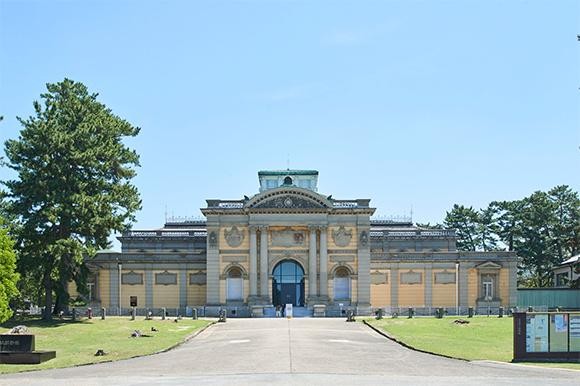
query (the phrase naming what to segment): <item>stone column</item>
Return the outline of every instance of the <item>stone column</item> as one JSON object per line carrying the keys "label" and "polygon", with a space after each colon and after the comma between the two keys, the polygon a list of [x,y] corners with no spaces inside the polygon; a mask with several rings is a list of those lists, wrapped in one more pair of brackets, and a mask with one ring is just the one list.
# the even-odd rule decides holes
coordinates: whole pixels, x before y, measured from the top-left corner
{"label": "stone column", "polygon": [[424,304],[427,309],[433,306],[432,302],[433,284],[433,278],[432,263],[426,263],[425,266],[425,277],[424,284],[425,282],[424,291]]}
{"label": "stone column", "polygon": [[[208,224],[207,235],[207,251],[206,274],[206,278],[207,282],[206,287],[206,304],[209,305],[215,306],[220,304],[220,277],[219,266],[220,268],[219,259],[219,227],[215,226],[211,226]],[[208,223],[211,222],[208,218]]]}
{"label": "stone column", "polygon": [[320,267],[319,269],[320,273],[320,277],[319,294],[321,297],[328,298],[328,267],[327,244],[327,227],[323,225],[320,229]]}
{"label": "stone column", "polygon": [[371,284],[370,277],[370,228],[366,227],[359,227],[358,246],[357,252],[358,256],[357,275],[358,273],[357,302],[358,313],[363,314],[370,313],[370,288]]}
{"label": "stone column", "polygon": [[268,230],[267,226],[260,227],[260,295],[265,302],[269,298],[268,277]]}
{"label": "stone column", "polygon": [[258,295],[257,286],[257,275],[258,271],[257,258],[257,242],[256,227],[251,225],[249,229],[250,233],[250,258],[249,269],[250,291],[250,297],[255,297]]}
{"label": "stone column", "polygon": [[318,294],[317,293],[317,257],[316,253],[317,247],[317,228],[312,225],[309,229],[310,233],[309,256],[309,270],[308,274],[309,282],[309,290],[308,297],[311,299],[315,298]]}

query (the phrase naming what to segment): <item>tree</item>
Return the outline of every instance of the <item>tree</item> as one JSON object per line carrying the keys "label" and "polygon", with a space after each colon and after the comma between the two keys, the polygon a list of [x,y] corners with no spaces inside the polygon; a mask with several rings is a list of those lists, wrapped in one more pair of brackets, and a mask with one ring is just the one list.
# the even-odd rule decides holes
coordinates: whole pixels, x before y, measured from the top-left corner
{"label": "tree", "polygon": [[457,249],[464,251],[476,251],[476,244],[475,235],[477,230],[479,218],[478,213],[473,208],[455,204],[451,211],[447,212],[443,223],[446,229],[455,229],[457,238]]}
{"label": "tree", "polygon": [[16,297],[19,293],[16,286],[19,276],[16,272],[16,255],[14,251],[14,242],[8,234],[8,229],[5,227],[0,227],[0,324],[11,317],[13,312],[9,306],[10,301]]}
{"label": "tree", "polygon": [[41,95],[42,103],[34,101],[34,114],[27,119],[17,118],[23,127],[18,139],[5,141],[5,150],[9,167],[17,173],[17,178],[6,182],[9,212],[15,216],[18,226],[19,269],[43,286],[45,308],[44,319],[51,318],[54,291],[56,295],[55,313],[68,305],[68,283],[73,280],[83,287],[83,258],[94,256],[96,250],[109,247],[108,236],[114,231],[120,232],[128,228],[141,204],[137,190],[130,182],[140,161],[137,153],[123,144],[123,138],[136,136],[140,130],[118,116],[97,100],[98,94],[90,94],[82,83],[65,79],[57,84],[47,84],[47,92]]}

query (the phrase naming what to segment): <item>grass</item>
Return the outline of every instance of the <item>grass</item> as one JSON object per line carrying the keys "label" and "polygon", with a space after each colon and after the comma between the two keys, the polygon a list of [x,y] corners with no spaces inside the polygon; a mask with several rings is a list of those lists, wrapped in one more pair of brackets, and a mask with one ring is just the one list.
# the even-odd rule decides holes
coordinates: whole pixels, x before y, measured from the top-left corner
{"label": "grass", "polygon": [[[125,317],[109,317],[105,320],[97,318],[91,320],[85,319],[76,322],[66,321],[45,322],[40,320],[31,320],[13,323],[6,323],[1,326],[0,333],[4,333],[14,325],[23,324],[27,326],[35,336],[36,350],[56,350],[56,358],[38,365],[14,365],[0,364],[0,373],[9,373],[32,370],[68,367],[78,365],[123,359],[155,353],[171,347],[183,341],[194,332],[208,325],[211,321],[183,319],[176,323],[172,319],[162,320],[146,320],[142,317],[133,321]],[[130,338],[131,333],[135,330],[139,330],[144,334],[151,335],[151,337]],[[108,355],[98,357],[93,355],[99,349],[104,350]],[[159,332],[150,331],[153,325]]]}
{"label": "grass", "polygon": [[[476,317],[468,319],[470,324],[455,324],[456,317],[447,317],[440,319],[432,317],[420,317],[411,319],[405,318],[396,318],[392,319],[386,318],[381,320],[367,319],[368,323],[384,331],[390,336],[416,349],[457,358],[469,360],[489,360],[507,362],[512,361],[513,347],[513,318],[500,318]],[[541,364],[552,367],[562,367],[580,370],[580,364],[574,363]]]}

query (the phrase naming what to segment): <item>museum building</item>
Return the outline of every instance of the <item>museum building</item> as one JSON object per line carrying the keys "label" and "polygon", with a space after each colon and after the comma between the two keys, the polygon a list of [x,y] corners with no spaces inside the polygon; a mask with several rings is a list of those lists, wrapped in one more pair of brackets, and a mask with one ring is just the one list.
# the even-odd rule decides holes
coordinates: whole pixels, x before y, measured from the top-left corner
{"label": "museum building", "polygon": [[410,220],[375,220],[371,218],[375,211],[370,205],[370,199],[338,199],[318,193],[318,172],[313,170],[259,171],[259,193],[239,200],[210,199],[202,210],[205,220],[168,220],[162,229],[132,230],[119,237],[122,252],[101,252],[88,262],[92,305],[107,308],[109,313],[127,312],[134,306],[141,312],[157,313],[164,308],[172,313],[188,315],[194,307],[202,314],[213,315],[226,308],[229,316],[274,316],[276,307],[293,303],[295,316],[319,315],[338,316],[350,309],[363,316],[381,307],[388,313],[405,311],[412,306],[418,314],[432,314],[437,307],[445,307],[449,313],[466,312],[468,307],[476,307],[481,311],[516,305],[517,256],[512,252],[457,252],[454,230],[426,229],[415,226]]}

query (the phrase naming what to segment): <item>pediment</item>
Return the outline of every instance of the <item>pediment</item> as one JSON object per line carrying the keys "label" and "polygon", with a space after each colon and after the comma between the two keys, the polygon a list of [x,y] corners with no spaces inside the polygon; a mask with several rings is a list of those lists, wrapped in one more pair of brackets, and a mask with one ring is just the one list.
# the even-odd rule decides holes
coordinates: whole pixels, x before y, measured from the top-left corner
{"label": "pediment", "polygon": [[332,208],[332,203],[324,197],[305,189],[297,188],[281,188],[277,189],[273,189],[255,196],[247,202],[245,208],[268,209],[323,209]]}
{"label": "pediment", "polygon": [[476,266],[477,269],[488,269],[497,270],[502,268],[502,266],[498,264],[491,261],[487,261],[483,263]]}

